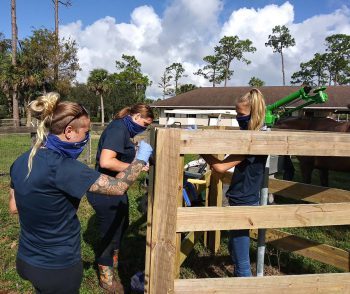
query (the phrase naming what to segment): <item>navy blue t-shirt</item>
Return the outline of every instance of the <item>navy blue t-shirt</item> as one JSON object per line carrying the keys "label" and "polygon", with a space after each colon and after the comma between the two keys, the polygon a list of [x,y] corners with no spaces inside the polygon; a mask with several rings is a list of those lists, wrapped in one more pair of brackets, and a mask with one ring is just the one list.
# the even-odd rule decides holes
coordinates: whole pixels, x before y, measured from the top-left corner
{"label": "navy blue t-shirt", "polygon": [[255,204],[259,201],[260,197],[260,191],[263,179],[264,171],[266,163],[267,156],[263,155],[256,156],[254,155],[250,155],[245,158],[241,163],[236,166],[232,177],[230,186],[226,194],[228,198],[230,205],[251,205]]}
{"label": "navy blue t-shirt", "polygon": [[76,214],[81,199],[91,186],[99,177],[100,173],[88,167],[77,160],[65,157],[50,149],[40,148],[33,159],[33,168],[27,180],[26,178],[28,170],[27,166],[29,151],[17,158],[11,167],[11,186],[15,191],[15,197],[21,228],[19,242],[18,257],[29,264],[40,268],[57,269],[66,268],[80,261],[80,223]]}
{"label": "navy blue t-shirt", "polygon": [[117,159],[121,161],[126,163],[130,163],[134,160],[136,153],[134,144],[130,141],[130,134],[122,119],[118,119],[112,121],[103,132],[101,136],[99,141],[98,148],[96,156],[96,170],[107,175],[115,177],[118,173],[107,169],[104,169],[99,166],[99,162],[102,150],[102,149],[106,149],[111,150],[117,153]]}

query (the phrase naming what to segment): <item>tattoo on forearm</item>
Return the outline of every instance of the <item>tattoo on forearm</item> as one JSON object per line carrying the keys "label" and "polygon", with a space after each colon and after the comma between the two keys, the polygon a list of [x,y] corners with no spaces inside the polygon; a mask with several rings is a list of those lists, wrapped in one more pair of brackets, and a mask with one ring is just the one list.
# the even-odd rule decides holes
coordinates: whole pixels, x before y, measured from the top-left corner
{"label": "tattoo on forearm", "polygon": [[90,188],[89,191],[91,192],[95,192],[108,195],[123,195],[127,190],[130,186],[137,178],[145,164],[144,162],[139,160],[135,160],[134,162],[130,164],[128,168],[121,172],[115,178],[102,174]]}

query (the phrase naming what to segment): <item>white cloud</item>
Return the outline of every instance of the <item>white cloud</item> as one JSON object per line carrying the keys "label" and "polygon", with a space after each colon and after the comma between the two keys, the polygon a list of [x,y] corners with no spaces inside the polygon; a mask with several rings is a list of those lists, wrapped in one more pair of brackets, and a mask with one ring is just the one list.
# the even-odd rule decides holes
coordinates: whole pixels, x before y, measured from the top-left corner
{"label": "white cloud", "polygon": [[346,6],[327,15],[317,15],[300,23],[294,23],[294,7],[289,1],[281,5],[268,5],[260,9],[248,8],[242,8],[231,12],[230,17],[222,24],[218,23],[223,7],[223,0],[173,0],[165,10],[162,16],[157,15],[151,6],[141,6],[132,11],[130,23],[117,23],[114,17],[107,16],[85,27],[80,21],[61,26],[60,30],[61,36],[70,37],[76,40],[79,46],[78,56],[82,70],[78,75],[78,81],[85,82],[91,70],[95,68],[104,68],[111,72],[115,71],[115,61],[120,59],[122,54],[135,55],[142,65],[143,72],[147,74],[153,82],[147,93],[150,97],[161,97],[161,90],[157,86],[164,68],[174,62],[182,62],[186,71],[187,77],[180,80],[181,83],[193,83],[200,86],[211,85],[201,77],[193,75],[203,64],[202,58],[206,55],[213,53],[213,48],[221,37],[225,35],[236,35],[241,39],[249,38],[257,49],[256,53],[247,55],[252,62],[249,66],[235,61],[232,65],[234,75],[228,85],[247,85],[251,76],[256,76],[262,79],[269,85],[280,85],[282,81],[280,56],[272,52],[272,48],[264,46],[275,25],[287,25],[296,41],[296,46],[285,50],[286,80],[288,84],[292,72],[298,70],[300,62],[306,61],[312,57],[314,53],[324,51],[324,37],[336,33],[350,33],[350,10]]}

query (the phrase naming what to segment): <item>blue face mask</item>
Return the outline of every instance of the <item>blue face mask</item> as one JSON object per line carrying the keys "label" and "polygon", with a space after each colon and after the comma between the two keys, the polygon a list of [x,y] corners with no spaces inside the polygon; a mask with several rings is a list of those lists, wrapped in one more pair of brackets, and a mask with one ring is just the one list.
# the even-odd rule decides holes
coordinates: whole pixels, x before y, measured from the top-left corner
{"label": "blue face mask", "polygon": [[132,138],[138,134],[142,133],[143,132],[148,128],[140,125],[133,121],[130,115],[128,115],[123,118],[123,121],[129,132],[131,138]]}
{"label": "blue face mask", "polygon": [[237,121],[241,130],[248,130],[248,124],[251,118],[251,115],[250,114],[248,115],[237,117],[236,118]]}
{"label": "blue face mask", "polygon": [[75,159],[77,159],[84,149],[84,148],[90,137],[91,136],[88,132],[86,136],[83,141],[77,142],[73,142],[75,143],[61,141],[57,136],[52,134],[48,134],[46,142],[44,146],[49,149],[59,152],[61,155]]}

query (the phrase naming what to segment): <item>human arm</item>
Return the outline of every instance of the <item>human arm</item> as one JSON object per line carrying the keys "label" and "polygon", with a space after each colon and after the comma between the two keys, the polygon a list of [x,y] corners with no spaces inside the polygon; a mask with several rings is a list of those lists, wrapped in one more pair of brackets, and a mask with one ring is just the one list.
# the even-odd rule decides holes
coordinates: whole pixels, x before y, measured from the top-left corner
{"label": "human arm", "polygon": [[108,149],[102,149],[101,155],[100,157],[99,164],[101,168],[110,170],[111,171],[120,172],[125,170],[130,164],[119,160],[116,158],[118,153],[112,150]]}
{"label": "human arm", "polygon": [[118,173],[118,174],[115,178],[102,174],[100,176],[91,186],[89,190],[90,192],[94,192],[113,196],[114,195],[124,195],[130,186],[136,180],[142,169],[146,164],[143,160],[136,160],[131,163],[124,171]]}
{"label": "human arm", "polygon": [[146,165],[153,151],[152,147],[148,144],[141,141],[139,149],[137,153],[136,158],[125,170],[119,173],[115,178],[105,175],[101,174],[100,176],[90,188],[89,191],[94,192],[100,193],[108,195],[123,195],[134,181],[135,181],[140,173]]}
{"label": "human arm", "polygon": [[201,157],[209,164],[212,169],[219,173],[224,173],[233,167],[238,165],[240,163],[245,159],[245,155],[230,155],[226,158],[222,160],[218,159],[212,155],[206,154],[202,154]]}
{"label": "human arm", "polygon": [[9,205],[9,210],[11,214],[16,214],[18,213],[15,199],[15,192],[13,188],[10,188]]}

